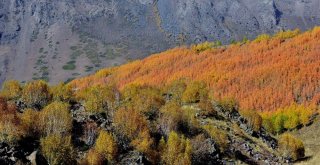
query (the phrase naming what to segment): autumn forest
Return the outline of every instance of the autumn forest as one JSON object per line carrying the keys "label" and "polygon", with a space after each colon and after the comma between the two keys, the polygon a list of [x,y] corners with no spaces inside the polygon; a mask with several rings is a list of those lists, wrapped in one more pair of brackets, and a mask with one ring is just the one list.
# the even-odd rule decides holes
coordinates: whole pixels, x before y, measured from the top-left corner
{"label": "autumn forest", "polygon": [[317,117],[320,104],[320,27],[315,28],[305,32],[298,30],[281,31],[273,35],[263,34],[252,40],[245,39],[228,45],[223,45],[219,42],[207,42],[176,48],[119,66],[103,69],[92,75],[57,85],[51,85],[41,80],[22,83],[11,79],[4,83],[0,95],[0,149],[8,150],[9,155],[0,158],[0,164],[48,164],[52,165],[69,164],[97,165],[108,164],[166,164],[170,165],[243,163],[248,164],[267,164],[295,162],[305,157],[304,142],[289,132],[310,125]]}

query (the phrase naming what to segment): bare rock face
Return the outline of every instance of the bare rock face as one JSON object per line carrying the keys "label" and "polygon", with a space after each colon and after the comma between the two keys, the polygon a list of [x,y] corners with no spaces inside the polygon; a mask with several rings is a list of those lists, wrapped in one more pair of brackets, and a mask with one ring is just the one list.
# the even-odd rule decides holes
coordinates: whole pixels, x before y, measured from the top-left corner
{"label": "bare rock face", "polygon": [[232,40],[240,40],[245,37],[252,38],[261,33],[272,33],[282,29],[288,29],[299,28],[304,30],[320,24],[320,2],[316,0],[300,0],[296,1],[288,0],[176,0],[64,0],[57,1],[41,0],[0,0],[0,83],[6,79],[18,79],[22,81],[41,78],[53,83],[64,81],[91,73],[103,67],[117,65],[132,59],[142,58],[152,53],[159,52],[175,46],[199,42],[220,40],[224,43],[228,43]]}

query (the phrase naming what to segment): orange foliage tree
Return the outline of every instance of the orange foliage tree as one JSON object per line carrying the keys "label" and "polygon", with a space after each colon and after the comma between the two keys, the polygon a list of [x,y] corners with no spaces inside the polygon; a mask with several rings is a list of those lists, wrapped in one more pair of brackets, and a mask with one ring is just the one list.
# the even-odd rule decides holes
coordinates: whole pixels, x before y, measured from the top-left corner
{"label": "orange foliage tree", "polygon": [[175,48],[161,53],[114,68],[109,68],[101,71],[109,74],[97,74],[71,82],[71,85],[80,90],[88,87],[94,84],[103,84],[109,82],[113,82],[121,89],[130,84],[150,85],[161,87],[181,78],[188,78],[191,80],[200,80],[205,82],[209,88],[213,90],[215,99],[220,99],[226,97],[234,97],[243,109],[255,109],[259,111],[272,111],[279,108],[291,105],[294,102],[298,103],[319,104],[320,60],[319,52],[320,44],[320,28],[317,27],[312,30],[299,34],[299,30],[291,31],[281,32],[270,38],[265,35],[259,37],[257,42],[249,42],[245,44],[237,44],[224,47],[216,48],[197,53],[191,49],[186,47]]}

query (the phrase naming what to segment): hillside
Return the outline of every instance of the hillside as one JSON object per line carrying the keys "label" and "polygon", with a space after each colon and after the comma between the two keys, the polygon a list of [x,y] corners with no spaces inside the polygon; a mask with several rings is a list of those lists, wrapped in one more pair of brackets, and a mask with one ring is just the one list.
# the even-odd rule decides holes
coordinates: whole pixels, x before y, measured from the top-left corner
{"label": "hillside", "polygon": [[200,0],[98,0],[61,0],[57,1],[39,0],[0,0],[0,84],[7,79],[16,79],[22,82],[38,79],[44,79],[53,84],[90,74],[102,68],[122,64],[133,59],[142,59],[150,54],[160,52],[176,46],[207,41],[222,41],[222,43],[227,44],[234,40],[241,40],[246,37],[251,39],[262,33],[272,34],[282,29],[291,29],[298,28],[305,30],[320,24],[319,1],[315,0],[294,1],[290,0]]}
{"label": "hillside", "polygon": [[[71,84],[78,89],[84,89],[90,86],[100,84],[115,84],[121,89],[129,84],[135,84],[156,86],[160,87],[180,78],[204,81],[212,91],[214,98],[219,99],[229,97],[234,98],[240,102],[240,106],[244,109],[255,109],[259,111],[271,111],[288,106],[294,103],[309,105],[314,105],[319,104],[320,98],[320,58],[319,54],[320,46],[320,29],[318,27],[301,34],[295,31],[280,32],[271,38],[267,35],[262,35],[252,42],[247,42],[239,43],[228,46],[223,46],[214,48],[206,47],[206,43],[193,48],[181,47],[172,49],[159,54],[156,54],[142,60],[135,61],[118,67],[109,68],[102,70],[91,76],[72,81]],[[199,51],[200,47],[204,47],[203,51]]]}
{"label": "hillside", "polygon": [[224,46],[219,42],[206,42],[188,47],[179,47],[119,66],[103,69],[90,76],[52,86],[43,80],[37,80],[24,83],[13,80],[5,82],[0,93],[0,164],[39,164],[62,165],[145,164],[191,165],[204,164],[272,164],[311,163],[316,161],[318,144],[313,138],[319,125],[320,81],[320,58],[318,54],[320,47],[320,27],[302,33],[298,30],[281,31],[272,36],[262,34],[252,41],[245,40]]}

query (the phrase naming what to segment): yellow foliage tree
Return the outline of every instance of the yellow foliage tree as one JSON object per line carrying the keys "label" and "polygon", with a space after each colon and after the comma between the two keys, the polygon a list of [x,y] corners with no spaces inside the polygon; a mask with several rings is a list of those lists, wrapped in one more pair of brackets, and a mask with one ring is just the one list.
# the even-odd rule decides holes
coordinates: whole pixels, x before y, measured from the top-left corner
{"label": "yellow foliage tree", "polygon": [[181,165],[179,164],[190,165],[191,163],[191,158],[192,146],[189,139],[187,139],[183,136],[179,136],[176,132],[171,132],[169,135],[168,140],[165,151],[163,154],[162,159],[163,163],[170,165]]}
{"label": "yellow foliage tree", "polygon": [[227,133],[222,130],[219,129],[211,125],[206,125],[203,127],[214,141],[218,144],[221,151],[225,151],[228,147],[230,142],[228,137]]}
{"label": "yellow foliage tree", "polygon": [[71,140],[71,136],[68,136],[64,137],[60,135],[50,135],[40,140],[41,150],[44,156],[50,165],[57,165],[66,164],[70,165],[75,164],[75,152],[72,145]]}
{"label": "yellow foliage tree", "polygon": [[170,83],[169,85],[165,86],[164,92],[165,91],[167,95],[167,100],[170,100],[179,104],[180,106],[182,102],[182,100],[183,94],[186,89],[187,85],[186,84],[186,80],[184,79],[179,79]]}
{"label": "yellow foliage tree", "polygon": [[84,103],[85,106],[87,111],[92,113],[111,112],[115,105],[116,97],[115,92],[116,94],[116,90],[114,87],[108,86],[95,86],[90,88],[89,88],[86,90],[83,98],[85,102]]}
{"label": "yellow foliage tree", "polygon": [[59,84],[50,88],[50,90],[52,94],[53,100],[56,101],[62,101],[67,102],[71,100],[73,96],[73,94],[72,87],[70,85],[66,85],[63,83],[59,83]]}
{"label": "yellow foliage tree", "polygon": [[263,120],[262,121],[262,117],[254,110],[241,110],[240,113],[243,117],[247,120],[248,124],[253,130],[254,131],[258,132],[261,129]]}
{"label": "yellow foliage tree", "polygon": [[32,136],[37,134],[39,130],[39,122],[38,124],[39,118],[39,112],[32,109],[26,109],[20,116],[21,124],[25,131],[28,135]]}
{"label": "yellow foliage tree", "polygon": [[40,113],[39,120],[40,128],[40,132],[44,135],[56,134],[61,135],[59,134],[67,133],[71,130],[72,126],[72,119],[71,115],[69,111],[69,105],[65,103],[61,102],[53,102],[44,108]]}
{"label": "yellow foliage tree", "polygon": [[[117,145],[115,139],[112,134],[111,134],[107,132],[102,130],[99,135],[96,141],[95,147],[95,151],[102,155],[104,159],[105,159],[109,161],[115,160],[114,159],[117,153]],[[94,159],[99,159],[97,158],[96,158]]]}
{"label": "yellow foliage tree", "polygon": [[93,149],[89,150],[89,151],[86,157],[86,163],[83,164],[94,165],[101,165],[105,164],[105,162],[103,156],[99,153]]}
{"label": "yellow foliage tree", "polygon": [[6,98],[10,100],[17,100],[20,96],[21,98],[22,88],[19,82],[14,80],[11,80],[9,81],[4,82],[2,89],[1,95],[2,95]]}
{"label": "yellow foliage tree", "polygon": [[286,134],[281,135],[278,142],[279,144],[279,148],[281,152],[282,152],[285,157],[293,159],[293,160],[297,160],[304,157],[305,155],[305,151],[303,142],[299,139],[295,138],[295,137],[288,133],[284,133]]}
{"label": "yellow foliage tree", "polygon": [[188,103],[192,103],[201,102],[203,100],[207,100],[208,98],[208,90],[205,83],[203,82],[196,81],[188,84],[186,89],[183,94],[182,99],[183,102]]}
{"label": "yellow foliage tree", "polygon": [[22,91],[22,99],[28,106],[29,107],[34,107],[40,109],[43,107],[50,101],[51,97],[49,90],[49,88],[46,82],[41,80],[36,81],[30,82],[26,84]]}
{"label": "yellow foliage tree", "polygon": [[114,120],[115,127],[121,135],[123,135],[131,140],[131,145],[134,147],[139,151],[144,153],[152,159],[153,159],[154,154],[152,149],[151,148],[153,141],[150,135],[150,132],[148,126],[148,122],[143,115],[139,113],[139,111],[132,109],[126,109],[122,108],[115,113]]}
{"label": "yellow foliage tree", "polygon": [[0,122],[0,141],[9,143],[13,143],[18,141],[24,134],[24,133],[20,126],[16,124],[17,120],[15,116],[10,114],[8,115],[3,116],[4,120],[3,118]]}
{"label": "yellow foliage tree", "polygon": [[171,101],[164,105],[160,110],[161,114],[159,120],[160,127],[164,134],[169,135],[170,132],[173,131],[177,131],[178,129],[179,124],[183,119],[183,111],[178,104],[178,103]]}

